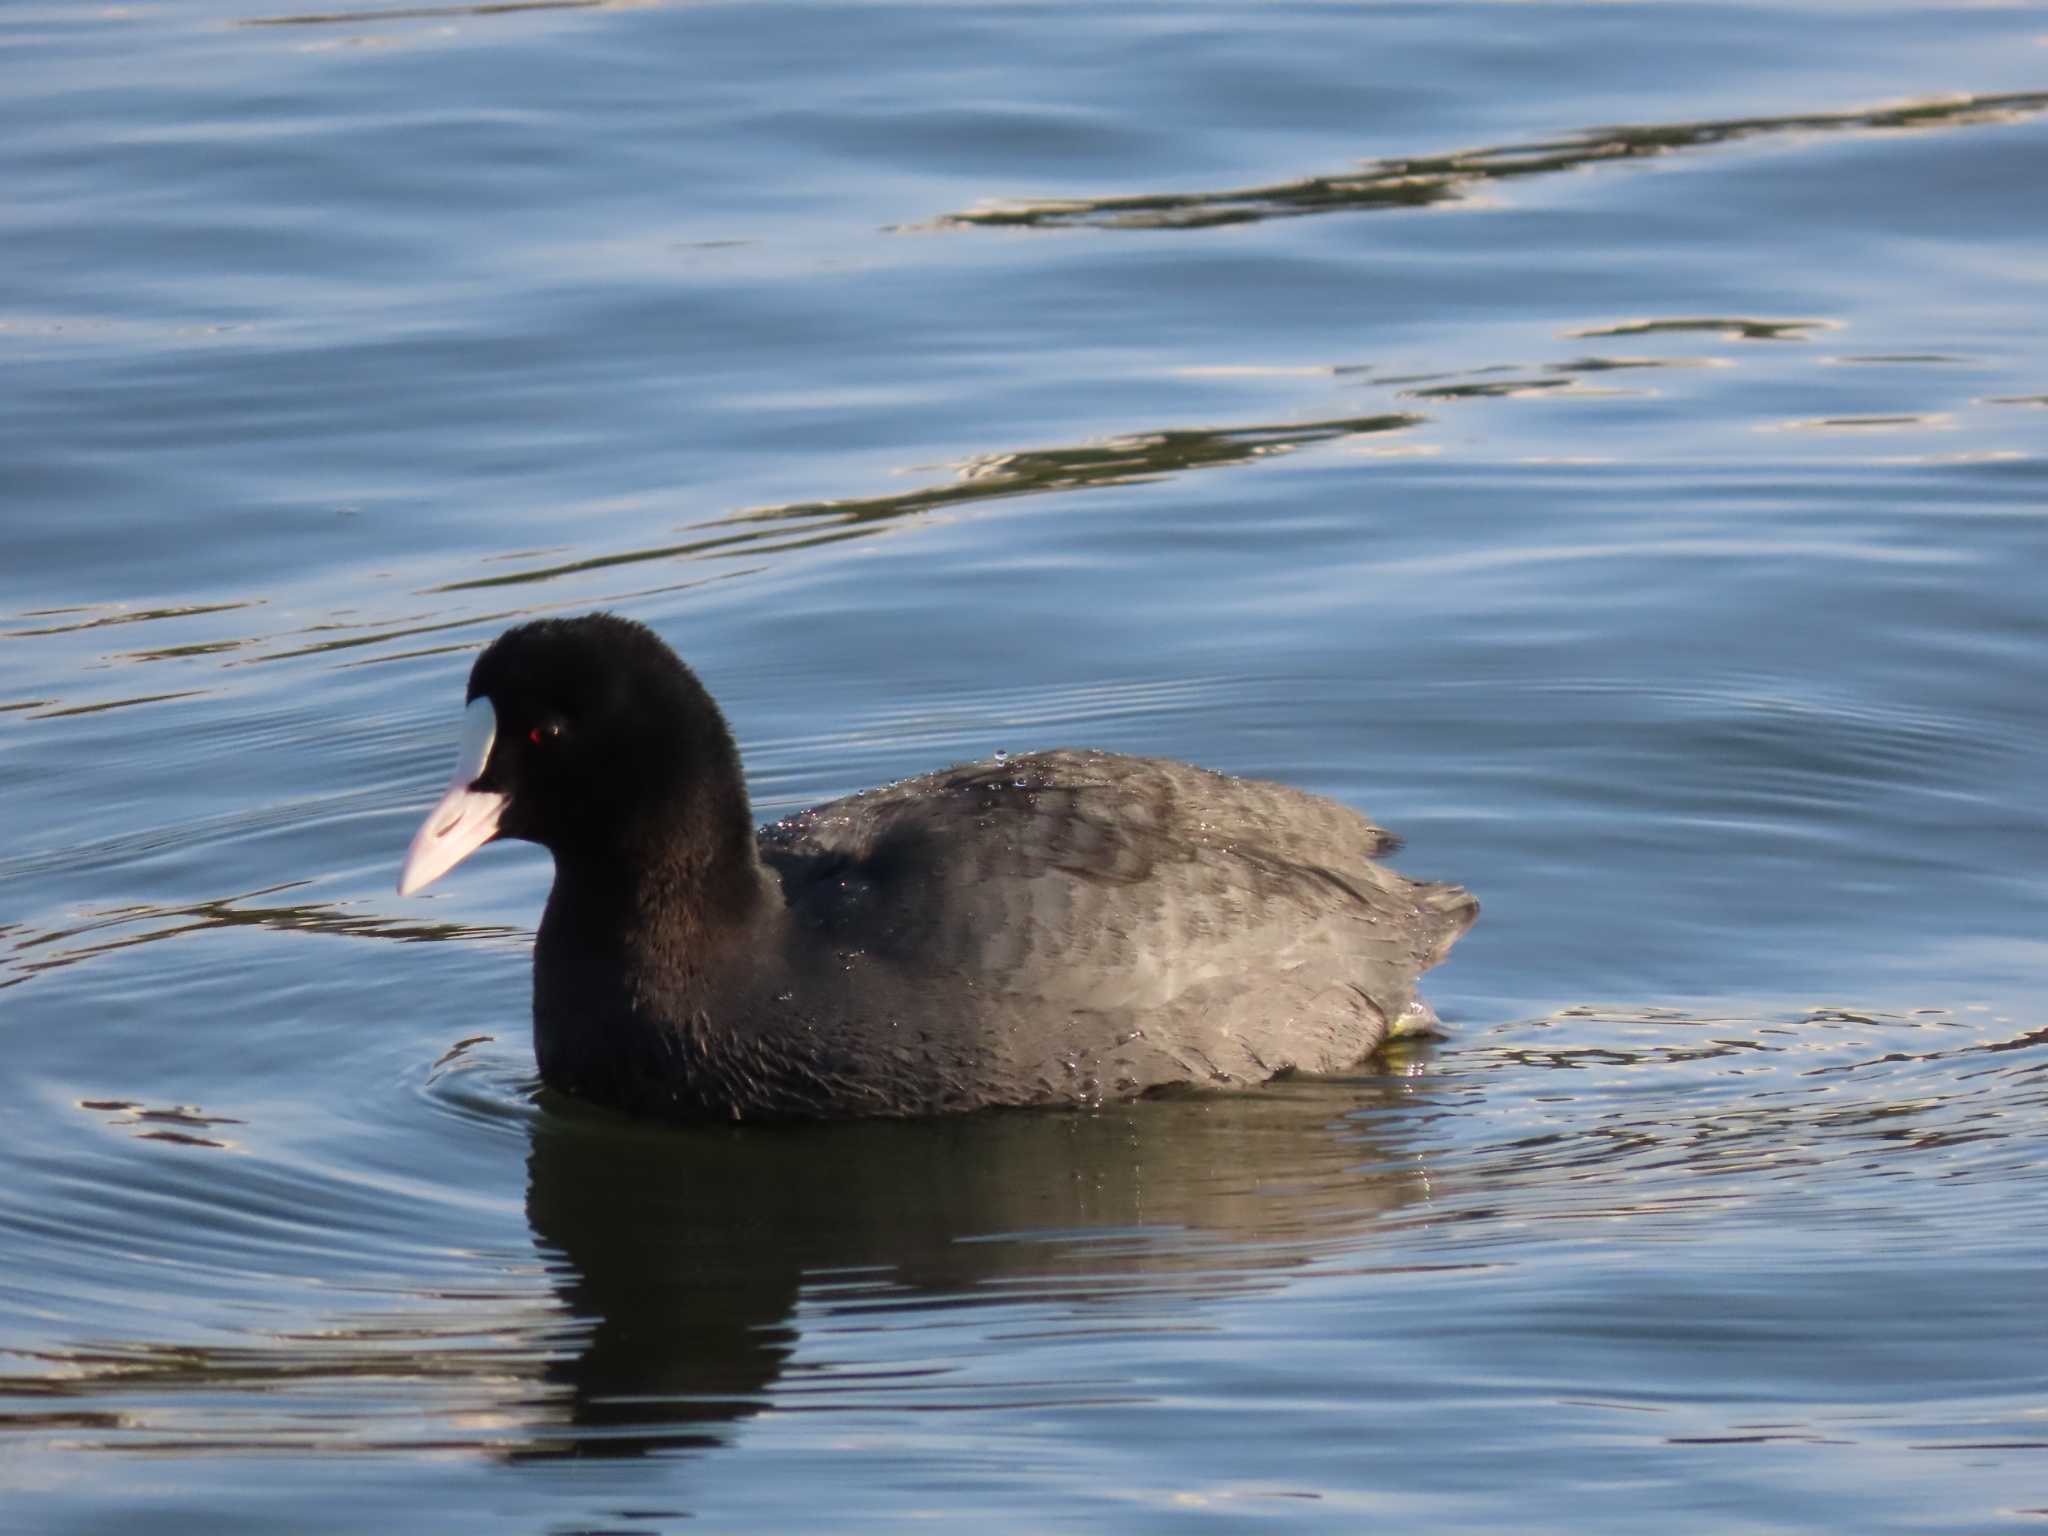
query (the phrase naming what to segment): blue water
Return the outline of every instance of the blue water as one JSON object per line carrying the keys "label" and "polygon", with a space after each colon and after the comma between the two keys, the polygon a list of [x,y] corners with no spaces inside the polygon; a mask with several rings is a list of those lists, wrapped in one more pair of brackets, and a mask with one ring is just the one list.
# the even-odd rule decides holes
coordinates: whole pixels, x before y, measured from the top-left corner
{"label": "blue water", "polygon": [[[0,7],[0,805],[0,1530],[18,1532],[1048,1530],[2034,1531],[2048,1515],[2048,1009],[2048,606],[2048,5],[512,4],[297,14],[253,0],[87,6]],[[1335,795],[1407,836],[1401,868],[1470,886],[1485,914],[1429,988],[1449,1034],[1332,1079],[1227,1099],[903,1125],[653,1131],[538,1092],[527,1036],[528,947],[550,871],[534,849],[493,849],[420,898],[392,894],[397,857],[451,761],[469,654],[517,618],[605,605],[655,624],[729,711],[762,816],[996,749],[1079,743],[1170,755]]]}

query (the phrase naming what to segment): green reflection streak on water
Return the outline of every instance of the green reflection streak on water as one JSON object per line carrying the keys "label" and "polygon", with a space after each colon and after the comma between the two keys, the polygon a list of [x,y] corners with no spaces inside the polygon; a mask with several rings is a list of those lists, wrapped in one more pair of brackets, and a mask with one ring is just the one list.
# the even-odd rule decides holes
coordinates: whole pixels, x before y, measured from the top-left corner
{"label": "green reflection streak on water", "polygon": [[388,10],[314,12],[238,19],[230,24],[240,27],[308,26],[371,23],[399,20],[434,20],[450,18],[483,17],[539,11],[606,8],[613,0],[497,0],[491,3],[396,8]]}
{"label": "green reflection streak on water", "polygon": [[1490,147],[1452,154],[1372,161],[1357,172],[1204,193],[1139,194],[1090,199],[1056,199],[1000,205],[941,216],[940,226],[1133,229],[1196,229],[1329,212],[1428,207],[1458,201],[1489,184],[1710,147],[1767,136],[1945,128],[2017,122],[2048,108],[2048,93],[2030,92],[1962,97],[1843,112],[1604,127],[1560,140]]}
{"label": "green reflection streak on water", "polygon": [[[1230,465],[1343,438],[1400,431],[1423,424],[1424,416],[1395,412],[1290,424],[1264,424],[1227,428],[1186,428],[1122,435],[1092,444],[1020,451],[977,458],[959,467],[956,480],[889,496],[790,504],[741,512],[710,526],[740,530],[681,542],[452,583],[430,589],[442,593],[525,584],[644,561],[723,555],[738,549],[782,551],[836,542],[902,518],[942,508],[1025,495],[1137,483],[1191,470]],[[787,525],[806,523],[814,527],[792,538]]]}
{"label": "green reflection streak on water", "polygon": [[[297,881],[245,894],[184,904],[137,904],[90,913],[72,926],[33,932],[17,940],[4,966],[16,974],[0,973],[0,989],[18,985],[34,975],[135,946],[222,929],[257,928],[408,942],[509,938],[522,931],[513,927],[394,919],[353,912],[338,903],[251,904],[257,898],[304,886],[309,882]],[[30,958],[23,957],[53,945],[64,946]]]}

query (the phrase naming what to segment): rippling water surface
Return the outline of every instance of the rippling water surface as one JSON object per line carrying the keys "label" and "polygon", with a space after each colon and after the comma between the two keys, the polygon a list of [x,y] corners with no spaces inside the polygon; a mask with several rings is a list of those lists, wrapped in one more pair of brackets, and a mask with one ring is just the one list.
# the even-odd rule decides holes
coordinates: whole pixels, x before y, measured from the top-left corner
{"label": "rippling water surface", "polygon": [[[0,1530],[29,1532],[809,1529],[2034,1530],[2048,1517],[2048,881],[2048,318],[2048,6],[1511,4],[488,4],[296,13],[261,0],[82,6],[0,8],[0,371],[0,1040]],[[1431,989],[1450,1034],[1342,1079],[1098,1112],[803,1128],[641,1129],[538,1092],[526,1035],[527,948],[550,872],[533,850],[496,849],[420,899],[391,894],[397,856],[448,763],[469,654],[513,619],[603,605],[655,623],[729,708],[763,815],[993,749],[1068,743],[1172,754],[1337,795],[1407,835],[1404,869],[1470,885],[1486,912]]]}

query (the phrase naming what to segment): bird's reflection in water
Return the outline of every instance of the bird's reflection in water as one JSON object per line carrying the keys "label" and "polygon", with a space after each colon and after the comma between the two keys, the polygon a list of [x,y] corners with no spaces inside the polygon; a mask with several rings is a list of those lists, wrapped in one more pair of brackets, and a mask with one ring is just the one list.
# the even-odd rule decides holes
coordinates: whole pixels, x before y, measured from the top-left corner
{"label": "bird's reflection in water", "polygon": [[1116,1105],[1094,1112],[995,1112],[939,1120],[683,1130],[627,1122],[555,1099],[532,1124],[527,1215],[577,1334],[547,1375],[565,1393],[566,1421],[542,1427],[525,1454],[627,1455],[720,1442],[721,1427],[764,1408],[799,1345],[798,1302],[855,1291],[905,1324],[905,1309],[1014,1300],[1019,1284],[1083,1310],[1116,1295],[1242,1291],[1364,1237],[1377,1222],[1427,1196],[1427,1174],[1411,1149],[1430,1092],[1426,1081],[1400,1073],[1278,1083],[1254,1093]]}

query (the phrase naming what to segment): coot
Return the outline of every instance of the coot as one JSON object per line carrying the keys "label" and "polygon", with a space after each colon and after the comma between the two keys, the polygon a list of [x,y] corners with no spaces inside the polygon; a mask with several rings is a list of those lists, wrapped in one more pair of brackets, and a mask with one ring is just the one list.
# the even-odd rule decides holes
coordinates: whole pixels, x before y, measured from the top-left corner
{"label": "coot", "polygon": [[965,764],[830,802],[756,831],[731,731],[700,681],[649,628],[607,613],[520,624],[476,659],[454,780],[413,838],[398,883],[410,895],[495,837],[526,838],[552,851],[556,875],[535,942],[533,1008],[537,1061],[549,1085],[632,1112],[686,1120],[921,1115],[1003,1105],[1083,1105],[1182,1085],[1229,1087],[1354,1065],[1393,1033],[1433,1019],[1414,983],[1475,920],[1477,902],[1457,885],[1416,882],[1374,863],[1396,840],[1351,810],[1315,795],[1165,760],[1068,749]]}

